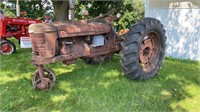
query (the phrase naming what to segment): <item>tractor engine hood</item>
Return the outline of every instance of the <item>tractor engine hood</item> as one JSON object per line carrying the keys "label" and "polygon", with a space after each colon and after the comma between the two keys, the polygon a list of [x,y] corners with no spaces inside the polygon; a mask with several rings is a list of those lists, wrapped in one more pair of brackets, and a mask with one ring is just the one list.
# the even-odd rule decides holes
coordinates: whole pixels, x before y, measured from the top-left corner
{"label": "tractor engine hood", "polygon": [[78,36],[96,35],[102,34],[109,33],[111,29],[109,24],[102,23],[96,22],[87,23],[86,21],[76,21],[75,24],[72,24],[68,22],[58,22],[46,24],[42,23],[38,24],[33,24],[30,26],[29,27],[29,33],[42,33],[53,32],[57,31],[58,33],[59,38],[73,37]]}

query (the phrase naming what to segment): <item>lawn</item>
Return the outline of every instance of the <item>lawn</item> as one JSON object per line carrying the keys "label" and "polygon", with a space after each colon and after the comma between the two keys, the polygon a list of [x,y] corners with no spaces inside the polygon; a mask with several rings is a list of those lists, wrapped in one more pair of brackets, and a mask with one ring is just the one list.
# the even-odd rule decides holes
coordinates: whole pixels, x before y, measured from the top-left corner
{"label": "lawn", "polygon": [[36,67],[31,65],[31,49],[19,49],[19,45],[17,51],[15,54],[8,56],[1,56],[0,67],[0,111],[18,111],[16,112],[26,111],[66,111],[99,111],[106,112],[143,111],[141,112],[150,111],[154,112],[157,111],[180,111],[182,112],[187,111],[196,112],[200,111],[200,69],[199,62],[184,60],[179,60],[170,58],[166,58],[164,62],[161,70],[157,76],[151,80],[139,82],[130,80],[125,77],[121,70],[121,67],[119,63],[120,57],[116,54],[110,63],[99,65],[86,65],[80,58],[76,64],[68,66],[61,63],[61,62],[45,66],[51,68],[56,73],[57,82],[52,90],[44,91],[34,91],[31,81],[32,74],[36,69]]}

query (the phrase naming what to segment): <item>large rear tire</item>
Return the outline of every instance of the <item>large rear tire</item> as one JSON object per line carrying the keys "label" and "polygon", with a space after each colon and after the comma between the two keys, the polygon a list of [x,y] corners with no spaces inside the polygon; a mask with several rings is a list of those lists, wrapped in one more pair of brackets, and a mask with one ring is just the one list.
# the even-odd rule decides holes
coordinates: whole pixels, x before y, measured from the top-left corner
{"label": "large rear tire", "polygon": [[125,41],[120,45],[122,45],[122,49],[120,53],[121,57],[120,61],[123,71],[128,78],[136,80],[146,80],[151,78],[155,76],[158,72],[161,67],[164,58],[166,43],[166,39],[165,32],[164,28],[162,24],[159,20],[152,18],[144,18],[144,19],[136,23],[124,36],[125,36]]}

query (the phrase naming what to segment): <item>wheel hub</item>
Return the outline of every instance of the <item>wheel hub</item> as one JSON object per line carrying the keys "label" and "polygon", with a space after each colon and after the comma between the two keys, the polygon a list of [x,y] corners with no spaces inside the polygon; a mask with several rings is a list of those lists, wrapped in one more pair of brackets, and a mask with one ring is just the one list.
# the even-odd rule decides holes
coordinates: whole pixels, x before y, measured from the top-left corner
{"label": "wheel hub", "polygon": [[145,40],[144,40],[141,46],[140,53],[140,61],[143,63],[147,63],[149,61],[153,54],[154,49],[155,49],[151,40],[152,39],[147,39]]}
{"label": "wheel hub", "polygon": [[139,56],[140,62],[141,65],[143,70],[146,72],[151,72],[155,67],[158,62],[159,57],[160,53],[159,49],[160,47],[159,37],[157,33],[153,32],[150,32],[145,38],[141,44],[140,52]]}
{"label": "wheel hub", "polygon": [[56,79],[54,72],[45,68],[44,69],[44,74],[43,74],[44,76],[42,77],[41,78],[37,69],[36,71],[33,75],[32,79],[32,83],[35,89],[41,90],[45,90],[50,89],[54,86]]}
{"label": "wheel hub", "polygon": [[34,85],[37,89],[44,90],[50,89],[49,88],[49,86],[50,88],[53,82],[48,78],[39,78],[41,79],[37,79]]}
{"label": "wheel hub", "polygon": [[12,47],[8,44],[3,44],[1,47],[1,51],[4,53],[8,53],[12,51]]}

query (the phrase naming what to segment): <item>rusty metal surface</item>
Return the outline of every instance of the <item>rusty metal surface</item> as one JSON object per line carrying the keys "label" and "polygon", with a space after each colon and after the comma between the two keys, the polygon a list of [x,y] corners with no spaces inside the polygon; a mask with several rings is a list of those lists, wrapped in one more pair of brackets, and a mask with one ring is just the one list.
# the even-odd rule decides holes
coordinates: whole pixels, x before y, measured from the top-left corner
{"label": "rusty metal surface", "polygon": [[57,28],[51,24],[39,23],[37,24],[31,24],[28,29],[29,34],[36,33],[43,33],[52,32],[56,32],[57,30]]}
{"label": "rusty metal surface", "polygon": [[56,79],[54,72],[48,69],[44,68],[43,67],[42,65],[38,65],[38,69],[36,71],[33,75],[32,80],[32,84],[33,84],[35,89],[44,90],[46,90],[52,88],[55,83]]}
{"label": "rusty metal surface", "polygon": [[110,32],[110,26],[108,24],[98,23],[96,22],[90,23],[89,24],[87,20],[84,20],[80,21],[76,21],[74,25],[73,25],[68,22],[61,22],[46,24],[42,24],[44,23],[38,24],[30,25],[29,29],[29,33],[45,33],[49,32],[58,31],[59,37],[60,38],[70,37],[79,36],[91,35],[104,34]]}
{"label": "rusty metal surface", "polygon": [[[81,57],[91,57],[106,54],[110,52],[114,52],[119,51],[120,47],[119,42],[116,41],[117,36],[111,28],[111,27],[108,23],[93,22],[87,23],[90,21],[86,20],[79,20],[81,21],[76,21],[74,25],[69,22],[59,22],[47,24],[42,24],[44,23],[30,25],[29,30],[30,35],[32,44],[32,48],[33,52],[32,61],[33,64],[38,65],[53,63],[57,61],[64,61],[71,64],[72,61],[70,62],[65,60],[73,60],[78,58]],[[105,45],[100,47],[92,47],[90,42],[94,35],[99,35],[99,34],[103,35],[105,38]]]}
{"label": "rusty metal surface", "polygon": [[51,85],[51,80],[47,78],[39,78],[35,83],[35,89],[46,90],[50,89],[49,88],[50,83]]}
{"label": "rusty metal surface", "polygon": [[[32,59],[32,63],[35,65],[39,65],[53,63],[57,61],[63,61],[67,64],[73,64],[71,63],[76,61],[71,61],[69,60],[74,60],[80,57],[93,57],[119,51],[121,49],[120,44],[121,41],[116,40],[119,38],[113,31],[111,33],[111,29],[110,26],[102,23],[92,23],[88,25],[88,24],[85,26],[91,26],[91,30],[93,27],[93,31],[90,31],[92,35],[90,35],[90,33],[83,35],[85,36],[80,36],[80,33],[72,33],[78,35],[75,37],[64,37],[63,35],[62,39],[59,35],[59,31],[55,29],[55,27],[59,28],[61,25],[61,28],[71,28],[66,26],[70,26],[69,23],[63,23],[59,22],[61,23],[55,23],[53,27],[52,24],[44,25],[46,24],[41,24],[33,25],[29,28],[31,32],[30,34],[31,38],[33,54]],[[105,31],[103,36],[105,37],[105,44],[104,46],[96,47],[91,46],[90,42],[93,37],[93,32],[96,27],[97,31],[102,31],[103,27]],[[82,29],[80,30],[85,31],[89,31],[90,28],[86,27],[81,27]],[[75,25],[71,25],[72,27]],[[74,31],[76,30],[72,30],[70,31]],[[98,33],[95,34],[98,35]]]}
{"label": "rusty metal surface", "polygon": [[40,79],[41,78],[45,77],[44,76],[44,74],[43,65],[38,65],[37,67]]}
{"label": "rusty metal surface", "polygon": [[37,56],[45,58],[51,58],[55,56],[58,52],[58,43],[57,39],[58,37],[57,32],[57,28],[51,25],[40,23],[42,24],[38,24],[30,25],[29,29],[30,37],[31,37],[32,49],[35,56]]}
{"label": "rusty metal surface", "polygon": [[102,23],[89,23],[87,24],[71,25],[64,25],[58,26],[58,30],[59,38],[71,37],[78,36],[93,35],[104,34],[110,32],[110,26]]}
{"label": "rusty metal surface", "polygon": [[145,38],[141,44],[140,54],[139,57],[141,64],[142,67],[145,72],[149,72],[152,71],[152,68],[153,70],[158,62],[159,57],[160,53],[158,49],[160,48],[159,38],[160,38],[157,33],[153,32],[150,32]]}

